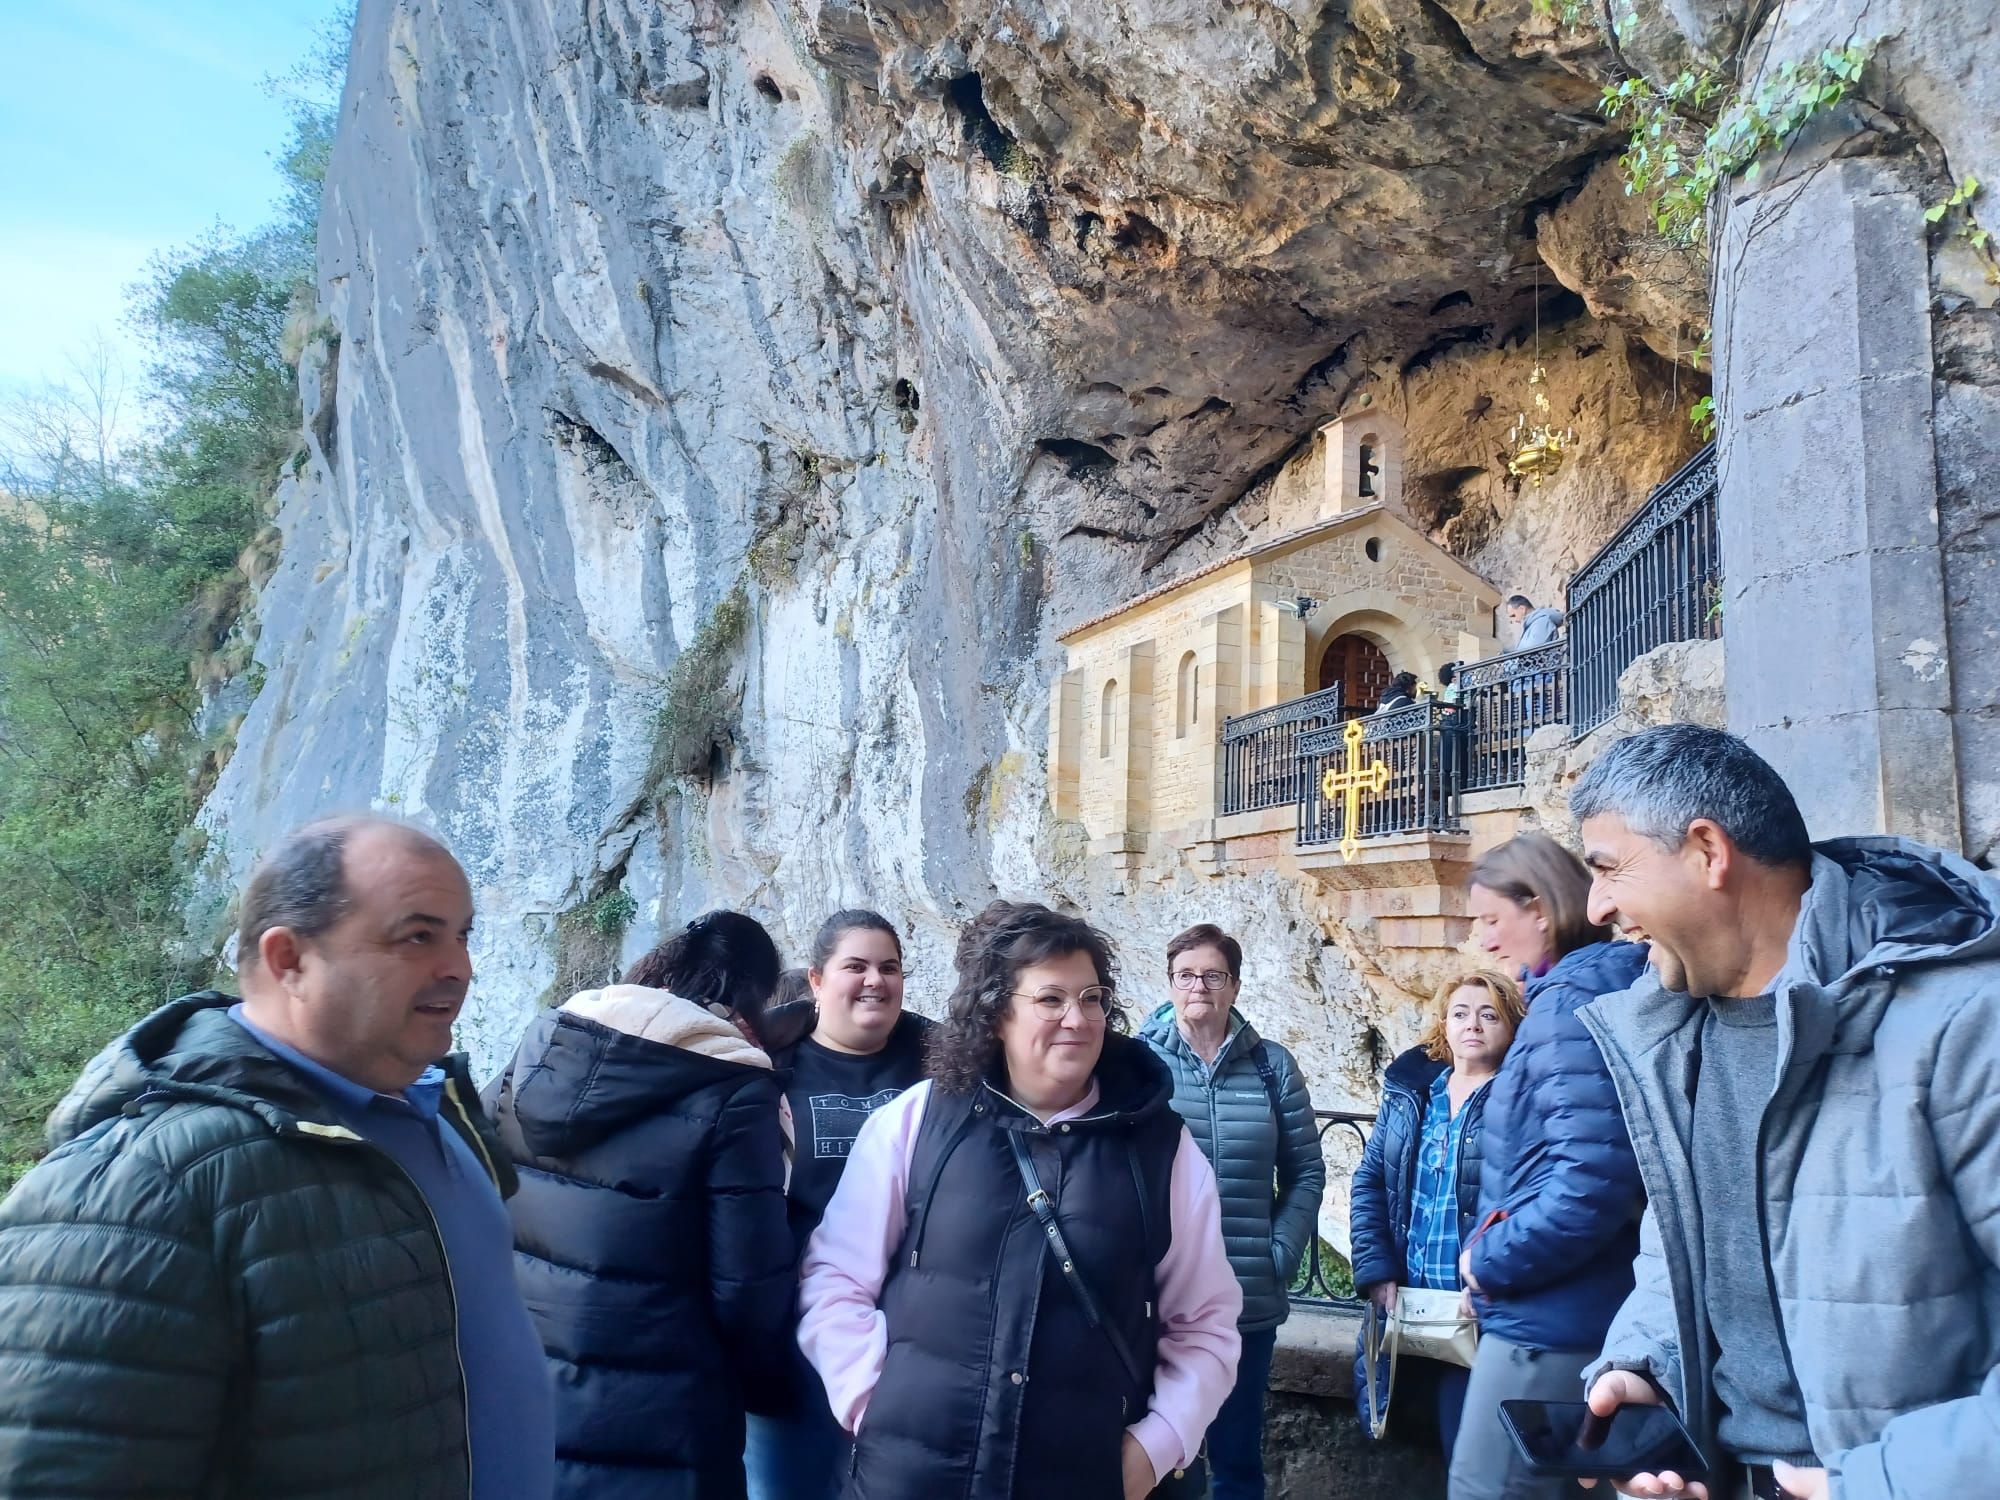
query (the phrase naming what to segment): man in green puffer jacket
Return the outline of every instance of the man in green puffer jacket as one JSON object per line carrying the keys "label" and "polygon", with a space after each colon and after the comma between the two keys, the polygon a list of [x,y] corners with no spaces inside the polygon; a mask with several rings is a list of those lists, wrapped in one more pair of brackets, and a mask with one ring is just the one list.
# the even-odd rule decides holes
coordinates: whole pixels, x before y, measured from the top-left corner
{"label": "man in green puffer jacket", "polygon": [[1851,838],[1812,845],[1791,794],[1773,769],[1735,737],[1680,723],[1647,730],[1606,750],[1571,793],[1593,879],[1589,914],[1649,943],[1651,975],[1582,1010],[1616,1085],[1648,1196],[1633,1290],[1608,1331],[1600,1364],[1585,1374],[1593,1407],[1671,1401],[1718,1470],[1704,1485],[1681,1475],[1640,1476],[1623,1487],[1628,1495],[1819,1500],[1963,1500],[2000,1493],[2000,883],[1958,856],[1895,838]]}
{"label": "man in green puffer jacket", "polygon": [[309,826],[283,840],[254,874],[243,899],[238,958],[245,1001],[206,991],[159,1009],[92,1062],[49,1124],[54,1151],[0,1205],[0,1491],[8,1500],[251,1497],[257,1500],[549,1500],[554,1476],[548,1369],[514,1283],[512,1239],[501,1197],[514,1180],[479,1110],[462,1058],[444,1056],[470,980],[471,894],[457,862],[427,834],[380,819],[342,819]]}
{"label": "man in green puffer jacket", "polygon": [[1240,987],[1242,955],[1238,942],[1212,924],[1200,924],[1176,936],[1168,946],[1168,974],[1174,1000],[1156,1010],[1140,1034],[1174,1076],[1173,1106],[1218,1177],[1224,1246],[1244,1296],[1238,1324],[1244,1342],[1236,1386],[1208,1431],[1213,1500],[1263,1500],[1262,1410],[1278,1326],[1289,1316],[1288,1289],[1314,1240],[1325,1175],[1311,1098],[1289,1051],[1262,1038],[1234,1006]]}

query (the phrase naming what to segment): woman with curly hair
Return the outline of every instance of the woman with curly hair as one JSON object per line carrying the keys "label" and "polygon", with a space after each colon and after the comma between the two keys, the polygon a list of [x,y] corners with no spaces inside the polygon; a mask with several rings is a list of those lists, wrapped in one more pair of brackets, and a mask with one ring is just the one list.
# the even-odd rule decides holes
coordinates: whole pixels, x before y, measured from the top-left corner
{"label": "woman with curly hair", "polygon": [[846,1500],[892,1500],[948,1494],[970,1500],[1137,1500],[1195,1462],[1203,1435],[1234,1381],[1241,1293],[1223,1250],[1215,1175],[1171,1108],[1172,1077],[1148,1048],[1125,1034],[1108,942],[1088,923],[1033,904],[995,903],[961,937],[948,1019],[932,1034],[931,1077],[870,1116],[802,1265],[800,1343],[824,1380],[836,1419],[856,1437]]}
{"label": "woman with curly hair", "polygon": [[[1487,1093],[1525,1013],[1520,987],[1492,970],[1470,970],[1451,977],[1435,991],[1418,1045],[1395,1058],[1384,1076],[1382,1104],[1353,1181],[1350,1213],[1352,1261],[1356,1291],[1373,1301],[1385,1316],[1394,1311],[1402,1287],[1459,1291],[1458,1257],[1477,1225],[1481,1181],[1483,1116]],[[1395,1379],[1406,1387],[1400,1411],[1417,1413],[1424,1429],[1434,1413],[1439,1447],[1450,1457],[1468,1380],[1465,1369],[1413,1358],[1403,1364]],[[1375,1410],[1362,1412],[1369,1431],[1386,1416],[1388,1370],[1378,1368]],[[1356,1403],[1368,1406],[1365,1350],[1358,1350]]]}

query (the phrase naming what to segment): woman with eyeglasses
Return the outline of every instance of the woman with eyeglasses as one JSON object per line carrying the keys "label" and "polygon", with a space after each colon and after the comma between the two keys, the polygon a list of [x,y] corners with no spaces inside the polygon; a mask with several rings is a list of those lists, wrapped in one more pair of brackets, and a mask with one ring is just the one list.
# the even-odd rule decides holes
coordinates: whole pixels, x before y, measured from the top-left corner
{"label": "woman with eyeglasses", "polygon": [[1213,1500],[1261,1500],[1265,1493],[1262,1453],[1263,1411],[1278,1326],[1289,1316],[1288,1289],[1313,1241],[1326,1176],[1311,1100],[1294,1058],[1285,1048],[1262,1038],[1236,1007],[1241,981],[1242,949],[1235,939],[1213,924],[1199,924],[1177,935],[1166,948],[1171,1000],[1156,1009],[1140,1036],[1166,1064],[1174,1079],[1173,1106],[1218,1177],[1225,1246],[1244,1299],[1238,1325],[1243,1343],[1236,1384],[1208,1432]]}
{"label": "woman with eyeglasses", "polygon": [[803,1261],[799,1342],[823,1378],[836,1418],[855,1437],[846,1500],[896,1500],[941,1494],[973,1500],[1136,1500],[1175,1475],[1191,1488],[1201,1439],[1235,1379],[1241,1294],[1223,1250],[1215,1175],[1171,1108],[1172,1079],[1151,1050],[1124,1035],[1108,941],[1086,922],[1031,904],[994,903],[961,936],[948,1018],[932,1033],[931,1076],[870,1116]]}

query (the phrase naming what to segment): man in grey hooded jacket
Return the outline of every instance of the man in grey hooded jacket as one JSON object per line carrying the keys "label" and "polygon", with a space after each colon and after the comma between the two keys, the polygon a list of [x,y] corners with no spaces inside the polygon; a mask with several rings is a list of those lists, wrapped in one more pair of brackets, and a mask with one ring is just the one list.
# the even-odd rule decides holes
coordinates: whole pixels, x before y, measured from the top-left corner
{"label": "man in grey hooded jacket", "polygon": [[1827,1500],[1957,1500],[2000,1493],[2000,884],[1959,857],[1895,838],[1855,838],[1810,845],[1793,798],[1775,771],[1735,737],[1680,723],[1642,732],[1601,755],[1571,795],[1593,880],[1590,915],[1650,944],[1651,974],[1636,987],[1584,1009],[1619,1092],[1649,1197],[1633,1291],[1585,1380],[1593,1408],[1671,1401],[1716,1467],[1706,1486],[1674,1474],[1640,1475],[1619,1486],[1626,1495]]}

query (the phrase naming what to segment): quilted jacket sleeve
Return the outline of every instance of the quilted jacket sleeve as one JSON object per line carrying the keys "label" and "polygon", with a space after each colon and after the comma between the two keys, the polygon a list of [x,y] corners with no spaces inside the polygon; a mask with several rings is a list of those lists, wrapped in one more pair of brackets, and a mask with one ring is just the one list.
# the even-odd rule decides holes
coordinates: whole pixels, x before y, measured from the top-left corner
{"label": "quilted jacket sleeve", "polygon": [[224,1428],[225,1389],[237,1327],[227,1280],[213,1250],[210,1218],[187,1199],[185,1187],[143,1151],[92,1151],[89,1142],[47,1160],[28,1174],[0,1207],[0,1495],[73,1499],[129,1497],[140,1474],[147,1496],[168,1500],[209,1494],[209,1469]]}
{"label": "quilted jacket sleeve", "polygon": [[1278,1197],[1273,1216],[1273,1255],[1281,1287],[1290,1285],[1316,1236],[1318,1215],[1325,1188],[1325,1170],[1311,1098],[1298,1067],[1288,1050],[1266,1043],[1275,1058],[1275,1071],[1279,1084]]}
{"label": "quilted jacket sleeve", "polygon": [[1629,1370],[1645,1375],[1677,1405],[1683,1404],[1683,1374],[1679,1346],[1679,1333],[1667,1263],[1654,1211],[1649,1205],[1640,1222],[1639,1251],[1634,1263],[1635,1286],[1612,1320],[1599,1360],[1584,1370],[1583,1383],[1586,1391],[1599,1375],[1611,1370]]}
{"label": "quilted jacket sleeve", "polygon": [[[1631,1224],[1643,1202],[1644,1190],[1611,1077],[1577,1009],[1592,997],[1565,987],[1538,996],[1521,1028],[1521,1033],[1496,1082],[1508,1086],[1488,1101],[1484,1139],[1485,1183],[1480,1212],[1504,1208],[1508,1216],[1479,1234],[1470,1247],[1473,1276],[1486,1294],[1514,1295],[1550,1284],[1597,1255],[1614,1235]],[[1536,1185],[1528,1195],[1508,1188],[1510,1171],[1534,1162]]]}
{"label": "quilted jacket sleeve", "polygon": [[1353,1278],[1357,1288],[1367,1288],[1384,1282],[1404,1280],[1402,1257],[1395,1240],[1392,1212],[1388,1197],[1388,1158],[1392,1143],[1401,1138],[1390,1117],[1393,1106],[1386,1100],[1382,1114],[1370,1135],[1352,1180],[1350,1210],[1350,1244]]}
{"label": "quilted jacket sleeve", "polygon": [[725,1348],[732,1351],[752,1404],[784,1388],[790,1363],[790,1334],[796,1287],[793,1241],[786,1214],[777,1085],[762,1076],[732,1093],[718,1117],[707,1167],[709,1267],[712,1303]]}
{"label": "quilted jacket sleeve", "polygon": [[[1978,988],[1942,1031],[1929,1094],[1929,1121],[1942,1167],[1949,1178],[1959,1213],[1988,1267],[2000,1267],[2000,1041],[2000,987],[1992,980],[1970,980]],[[2000,1369],[1989,1370],[1975,1394],[1910,1411],[1888,1420],[1877,1440],[1830,1459],[1836,1500],[1947,1500],[1994,1491],[1996,1463],[2000,1463]]]}

